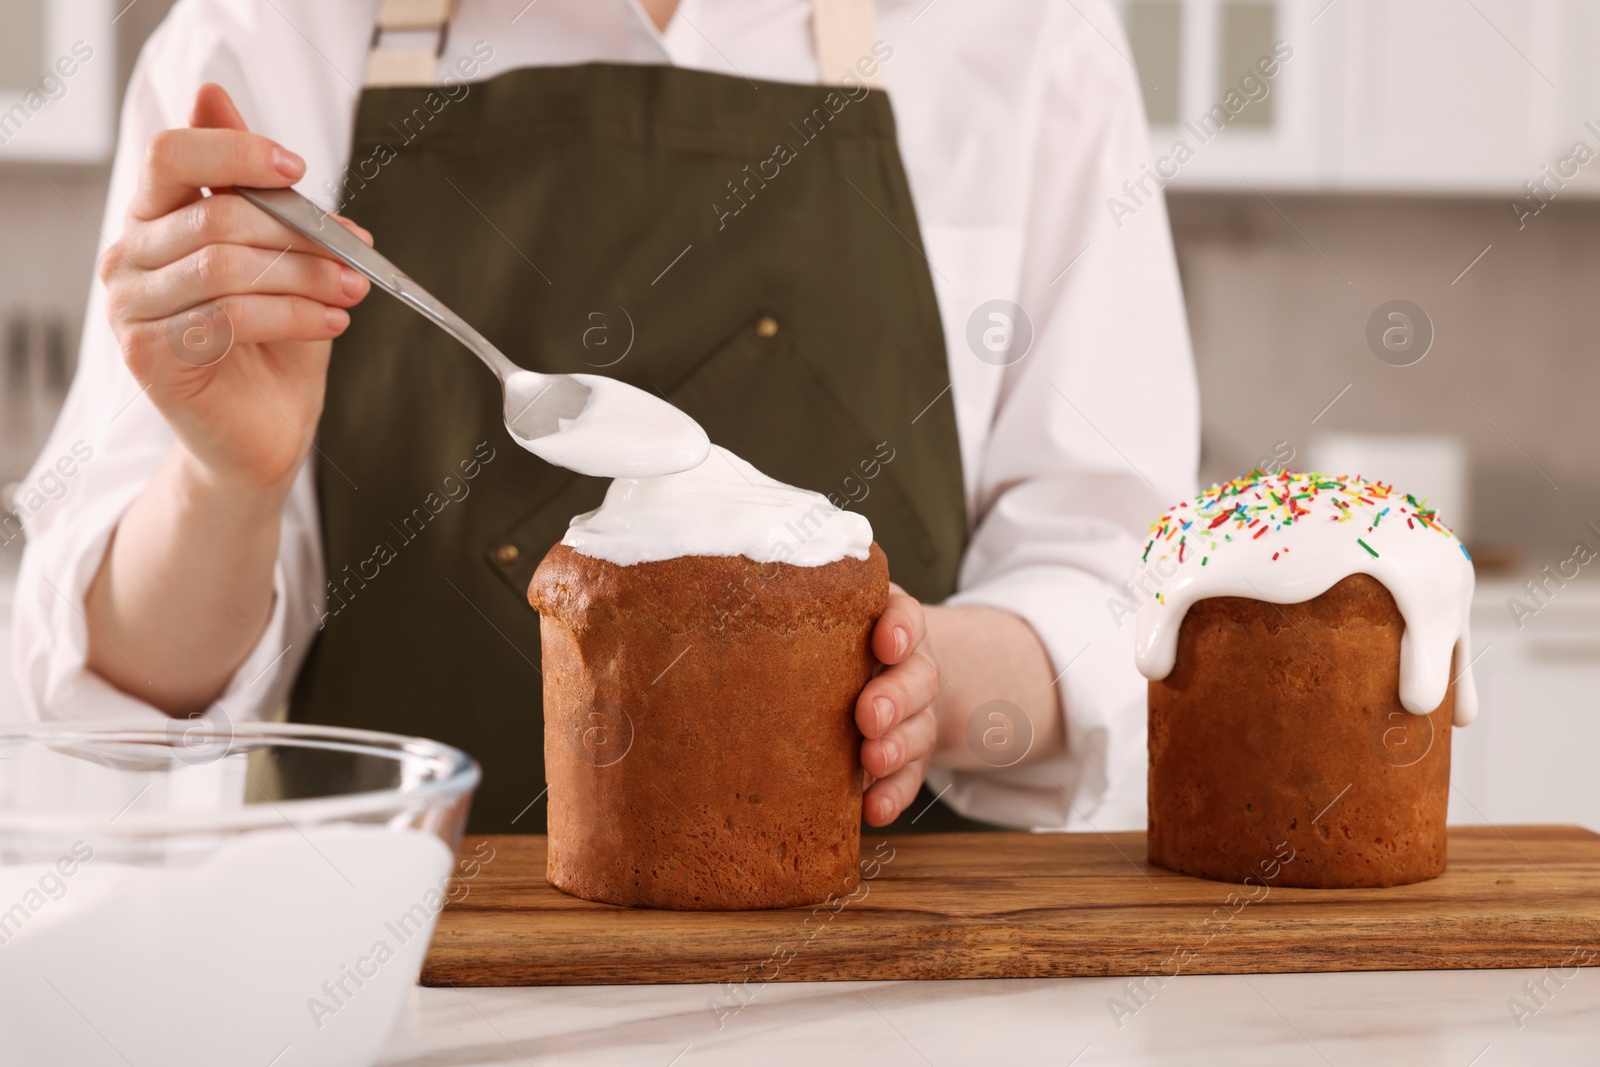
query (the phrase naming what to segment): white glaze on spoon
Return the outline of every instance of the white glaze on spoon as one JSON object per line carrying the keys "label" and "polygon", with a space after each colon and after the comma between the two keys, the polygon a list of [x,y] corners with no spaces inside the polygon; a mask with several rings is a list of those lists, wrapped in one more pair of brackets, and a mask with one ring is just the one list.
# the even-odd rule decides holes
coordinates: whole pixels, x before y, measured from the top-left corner
{"label": "white glaze on spoon", "polygon": [[[511,431],[518,444],[546,461],[582,474],[615,478],[645,478],[680,473],[703,464],[711,448],[706,432],[690,417],[666,401],[613,378],[587,374],[569,376],[591,389],[586,404],[574,420],[561,419],[559,432],[530,439]],[[545,387],[543,377],[522,371],[507,378],[507,408],[514,413],[529,406]]]}
{"label": "white glaze on spoon", "polygon": [[1400,652],[1400,702],[1410,713],[1428,714],[1441,704],[1451,681],[1451,655],[1456,654],[1454,722],[1466,726],[1477,713],[1477,697],[1469,662],[1469,616],[1475,574],[1465,548],[1424,503],[1384,485],[1354,478],[1284,472],[1269,476],[1254,472],[1176,505],[1152,525],[1150,539],[1126,589],[1142,600],[1136,615],[1136,663],[1142,674],[1155,681],[1168,676],[1175,663],[1180,627],[1190,605],[1211,597],[1234,596],[1281,604],[1309,601],[1351,574],[1367,573],[1388,588],[1405,623]]}

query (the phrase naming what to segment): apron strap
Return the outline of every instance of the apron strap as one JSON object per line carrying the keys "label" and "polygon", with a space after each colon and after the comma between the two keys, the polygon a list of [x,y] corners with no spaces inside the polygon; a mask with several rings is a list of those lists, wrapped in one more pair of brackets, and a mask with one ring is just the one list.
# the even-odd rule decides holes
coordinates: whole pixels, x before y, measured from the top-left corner
{"label": "apron strap", "polygon": [[[821,84],[842,85],[847,77],[872,88],[882,88],[881,65],[873,55],[878,33],[874,0],[813,0],[812,26]],[[870,74],[863,73],[864,69],[870,69]],[[871,61],[862,65],[864,59]]]}
{"label": "apron strap", "polygon": [[[455,0],[381,0],[364,84],[369,88],[430,85],[436,81],[438,58],[442,51]],[[881,88],[881,64],[869,63],[871,74],[863,74],[859,62],[872,55],[878,35],[874,0],[813,0],[813,34],[821,84],[839,85],[849,76],[873,88]]]}
{"label": "apron strap", "polygon": [[443,48],[454,0],[381,0],[374,31],[365,82],[368,88],[431,85],[436,82],[438,60]]}

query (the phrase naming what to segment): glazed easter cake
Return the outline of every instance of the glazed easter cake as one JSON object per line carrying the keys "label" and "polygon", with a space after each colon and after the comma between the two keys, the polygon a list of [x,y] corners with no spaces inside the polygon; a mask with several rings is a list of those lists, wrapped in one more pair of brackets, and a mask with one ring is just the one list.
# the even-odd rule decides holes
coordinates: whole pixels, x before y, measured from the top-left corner
{"label": "glazed easter cake", "polygon": [[862,778],[853,704],[875,668],[868,638],[889,594],[888,564],[864,516],[834,508],[822,495],[782,484],[721,448],[700,467],[678,475],[613,481],[600,509],[577,517],[534,574],[528,597],[541,616],[549,802],[548,881],[571,895],[613,904],[682,910],[739,910],[817,904],[857,885]]}
{"label": "glazed easter cake", "polygon": [[1350,477],[1256,470],[1176,505],[1154,522],[1129,588],[1137,601],[1136,664],[1149,681],[1149,860],[1166,869],[1218,880],[1322,888],[1399,885],[1429,879],[1444,871],[1451,726],[1469,724],[1477,711],[1468,653],[1468,618],[1475,575],[1466,548],[1425,502],[1385,484]]}

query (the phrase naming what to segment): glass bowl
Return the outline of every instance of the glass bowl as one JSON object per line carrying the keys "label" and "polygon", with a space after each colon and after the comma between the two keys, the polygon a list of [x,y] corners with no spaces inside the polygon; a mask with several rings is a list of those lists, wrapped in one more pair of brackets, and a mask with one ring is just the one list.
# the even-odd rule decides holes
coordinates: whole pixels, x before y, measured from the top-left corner
{"label": "glass bowl", "polygon": [[374,1060],[418,976],[437,915],[452,892],[451,872],[480,768],[467,754],[434,742],[373,732],[292,724],[238,725],[194,719],[153,726],[54,724],[0,727],[0,1038],[6,1063],[97,1065],[363,1067]]}

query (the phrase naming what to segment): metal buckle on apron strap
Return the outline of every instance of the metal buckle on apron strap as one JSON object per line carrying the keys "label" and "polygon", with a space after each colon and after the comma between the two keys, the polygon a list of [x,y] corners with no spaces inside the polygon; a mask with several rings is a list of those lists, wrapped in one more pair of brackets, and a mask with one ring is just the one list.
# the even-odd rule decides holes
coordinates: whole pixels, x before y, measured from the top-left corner
{"label": "metal buckle on apron strap", "polygon": [[438,62],[444,43],[455,0],[382,0],[374,30],[365,83],[369,88],[429,85],[436,83]]}
{"label": "metal buckle on apron strap", "polygon": [[[374,32],[365,85],[372,88],[429,85],[437,81],[437,67],[455,0],[382,0]],[[878,34],[874,0],[813,0],[812,28],[821,84],[840,85],[851,79],[875,89],[882,85],[881,67],[876,63],[862,64],[863,60],[873,55]]]}

